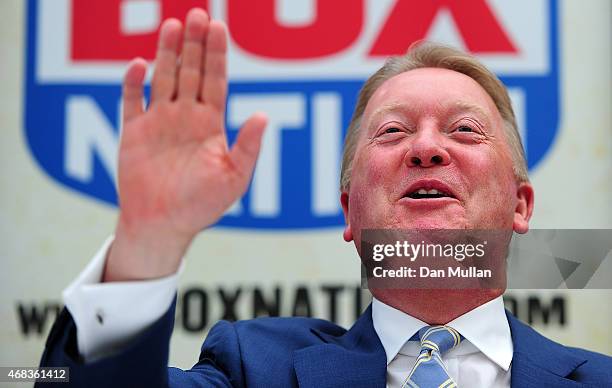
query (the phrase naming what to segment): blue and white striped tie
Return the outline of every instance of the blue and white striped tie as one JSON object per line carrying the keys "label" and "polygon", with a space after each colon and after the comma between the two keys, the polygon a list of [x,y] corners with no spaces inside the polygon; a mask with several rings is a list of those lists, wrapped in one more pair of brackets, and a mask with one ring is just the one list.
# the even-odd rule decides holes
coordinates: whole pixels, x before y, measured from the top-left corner
{"label": "blue and white striped tie", "polygon": [[461,341],[463,337],[453,328],[446,326],[427,326],[418,331],[418,337],[421,343],[421,350],[415,364],[410,373],[402,385],[402,388],[406,387],[417,388],[448,388],[457,387],[456,383],[449,375],[445,365],[442,360],[441,355],[458,345]]}

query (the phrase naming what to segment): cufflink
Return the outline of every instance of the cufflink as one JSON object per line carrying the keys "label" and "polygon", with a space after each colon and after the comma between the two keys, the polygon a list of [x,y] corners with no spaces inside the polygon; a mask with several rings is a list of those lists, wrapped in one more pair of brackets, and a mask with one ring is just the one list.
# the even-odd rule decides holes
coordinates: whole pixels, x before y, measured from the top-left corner
{"label": "cufflink", "polygon": [[102,310],[97,310],[96,313],[96,318],[99,323],[99,324],[103,325],[104,323],[104,315]]}

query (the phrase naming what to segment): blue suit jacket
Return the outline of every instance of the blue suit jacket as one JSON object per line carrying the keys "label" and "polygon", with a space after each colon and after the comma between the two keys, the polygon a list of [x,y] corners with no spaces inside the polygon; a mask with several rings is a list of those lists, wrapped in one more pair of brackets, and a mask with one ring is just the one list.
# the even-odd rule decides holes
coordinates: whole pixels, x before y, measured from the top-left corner
{"label": "blue suit jacket", "polygon": [[[212,328],[202,347],[198,363],[190,370],[184,371],[177,368],[167,368],[169,343],[174,321],[174,305],[167,313],[126,349],[117,354],[93,363],[85,364],[78,355],[76,343],[76,329],[70,314],[65,310],[61,313],[50,334],[41,362],[42,366],[70,366],[70,382],[72,386],[95,387],[209,387],[213,386],[258,387],[374,387],[386,387],[386,355],[373,326],[370,306],[349,331],[327,321],[305,318],[261,318],[233,323],[221,321]],[[612,387],[612,358],[601,354],[563,346],[545,338],[507,312],[514,345],[514,352],[511,370],[511,387]],[[57,386],[67,387],[65,383]]]}

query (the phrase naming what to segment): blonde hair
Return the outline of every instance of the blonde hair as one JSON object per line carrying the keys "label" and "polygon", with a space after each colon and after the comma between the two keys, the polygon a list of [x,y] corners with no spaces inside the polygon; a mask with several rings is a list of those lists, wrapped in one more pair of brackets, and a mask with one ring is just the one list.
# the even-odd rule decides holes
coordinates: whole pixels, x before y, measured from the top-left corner
{"label": "blonde hair", "polygon": [[527,166],[524,151],[518,131],[515,117],[507,90],[497,77],[474,57],[456,49],[433,43],[420,43],[412,46],[405,55],[389,58],[382,67],[367,80],[360,91],[355,109],[348,127],[344,145],[340,183],[341,190],[349,189],[353,161],[363,114],[368,102],[377,89],[387,80],[402,73],[419,68],[442,68],[452,70],[466,75],[475,80],[491,97],[501,116],[504,124],[504,131],[512,158],[514,174],[519,182],[528,182]]}

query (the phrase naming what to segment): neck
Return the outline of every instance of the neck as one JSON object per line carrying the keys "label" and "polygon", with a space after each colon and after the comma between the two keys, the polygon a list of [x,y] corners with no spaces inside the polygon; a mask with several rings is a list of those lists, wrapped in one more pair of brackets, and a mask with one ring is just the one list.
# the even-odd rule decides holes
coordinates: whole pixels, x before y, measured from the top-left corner
{"label": "neck", "polygon": [[372,294],[379,300],[384,303],[431,325],[443,325],[485,303],[503,294],[504,289],[371,289]]}

